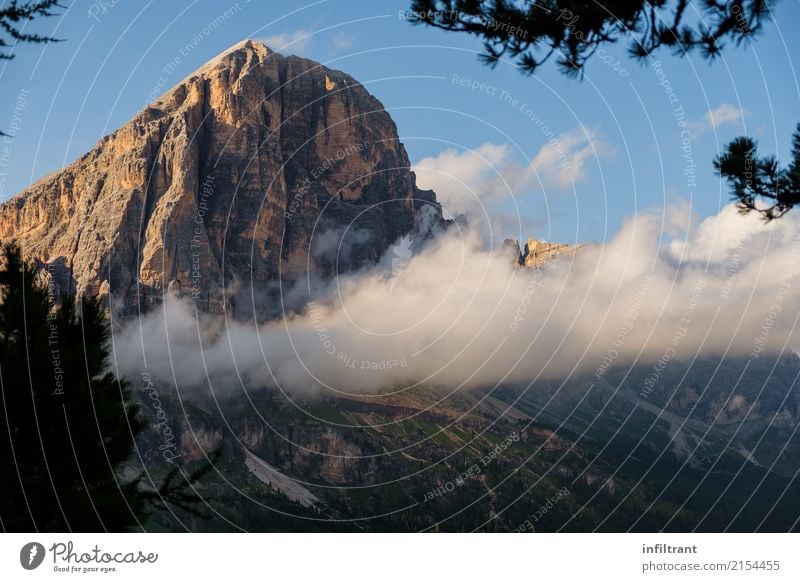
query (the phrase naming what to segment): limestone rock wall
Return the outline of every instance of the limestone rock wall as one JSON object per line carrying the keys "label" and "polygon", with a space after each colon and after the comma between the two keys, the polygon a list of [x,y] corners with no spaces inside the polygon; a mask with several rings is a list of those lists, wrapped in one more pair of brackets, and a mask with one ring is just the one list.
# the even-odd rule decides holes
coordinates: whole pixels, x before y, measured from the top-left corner
{"label": "limestone rock wall", "polygon": [[27,258],[41,262],[62,288],[83,295],[102,295],[116,308],[130,314],[161,300],[166,290],[193,297],[203,310],[218,311],[265,291],[281,282],[295,281],[308,271],[327,276],[375,261],[397,237],[409,232],[424,205],[441,214],[433,192],[417,189],[404,146],[399,142],[395,124],[379,102],[351,77],[305,59],[273,53],[263,44],[247,40],[212,60],[69,166],[46,177],[0,207],[0,241],[19,241]]}

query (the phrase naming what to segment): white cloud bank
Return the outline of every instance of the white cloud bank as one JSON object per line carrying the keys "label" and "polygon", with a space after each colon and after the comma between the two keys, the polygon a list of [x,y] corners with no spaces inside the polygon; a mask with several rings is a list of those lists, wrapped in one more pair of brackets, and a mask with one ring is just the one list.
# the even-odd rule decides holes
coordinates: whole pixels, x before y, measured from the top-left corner
{"label": "white cloud bank", "polygon": [[740,217],[730,205],[682,235],[664,242],[661,215],[646,213],[630,218],[608,244],[586,247],[573,258],[560,259],[538,271],[513,268],[506,254],[485,249],[477,234],[453,228],[403,264],[402,277],[378,268],[344,277],[305,314],[261,326],[209,317],[197,320],[191,303],[173,300],[115,334],[114,345],[118,371],[135,380],[144,371],[143,350],[149,372],[168,386],[176,385],[184,393],[230,392],[241,387],[278,386],[290,392],[317,393],[321,391],[366,392],[398,388],[419,383],[447,390],[533,380],[538,377],[564,377],[576,372],[599,370],[605,360],[618,365],[667,359],[690,360],[695,354],[760,356],[767,352],[797,347],[800,341],[795,321],[799,313],[800,221],[793,213],[766,226],[753,216]]}

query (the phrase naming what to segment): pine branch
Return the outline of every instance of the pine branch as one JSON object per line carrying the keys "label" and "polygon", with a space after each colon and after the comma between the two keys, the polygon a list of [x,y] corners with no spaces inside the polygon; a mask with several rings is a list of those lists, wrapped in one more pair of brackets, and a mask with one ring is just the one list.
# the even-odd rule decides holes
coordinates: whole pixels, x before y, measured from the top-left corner
{"label": "pine branch", "polygon": [[568,0],[413,0],[407,18],[414,24],[422,24],[447,31],[464,33],[480,37],[484,43],[484,52],[479,56],[483,62],[493,67],[504,57],[508,57],[525,73],[532,73],[556,52],[562,73],[579,76],[597,48],[627,38],[630,42],[629,55],[643,59],[661,48],[668,48],[680,56],[695,50],[710,60],[719,55],[726,40],[738,44],[760,31],[763,21],[768,17],[770,8],[767,0],[730,0],[723,2],[707,0],[696,6],[702,17],[696,23],[688,0],[588,2]]}
{"label": "pine branch", "polygon": [[[54,8],[66,8],[55,0],[43,0],[20,3],[19,0],[12,0],[8,6],[0,9],[0,59],[9,60],[14,58],[14,54],[1,49],[12,48],[15,44],[24,43],[40,43],[59,42],[63,40],[47,35],[43,35],[36,33],[29,33],[23,32],[26,25],[37,18],[55,16]],[[10,44],[11,40],[16,41]]]}

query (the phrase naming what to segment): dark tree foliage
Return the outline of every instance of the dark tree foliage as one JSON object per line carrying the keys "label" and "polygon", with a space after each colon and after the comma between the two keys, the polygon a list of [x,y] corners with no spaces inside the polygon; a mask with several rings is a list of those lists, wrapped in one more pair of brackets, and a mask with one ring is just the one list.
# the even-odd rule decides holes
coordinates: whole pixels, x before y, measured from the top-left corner
{"label": "dark tree foliage", "polygon": [[48,36],[25,32],[25,26],[31,21],[40,17],[54,16],[54,8],[64,8],[55,0],[46,0],[26,1],[12,0],[0,8],[0,59],[11,59],[14,55],[8,52],[7,49],[17,43],[39,43],[54,42],[59,39]]}
{"label": "dark tree foliage", "polygon": [[188,473],[176,464],[157,488],[143,482],[144,474],[123,481],[120,476],[120,466],[134,458],[135,440],[144,426],[127,384],[115,378],[107,368],[110,332],[101,306],[94,300],[83,300],[78,304],[65,298],[55,306],[52,294],[35,268],[23,261],[17,247],[5,245],[0,273],[0,467],[0,531],[126,531],[142,526],[150,508],[167,509],[173,505],[199,516],[195,507],[199,499],[190,485],[210,470],[210,464]]}
{"label": "dark tree foliage", "polygon": [[632,57],[644,58],[663,46],[680,55],[695,49],[708,59],[718,56],[726,40],[738,44],[759,31],[770,7],[768,0],[700,0],[694,3],[687,0],[620,0],[603,2],[576,0],[413,0],[410,21],[450,31],[465,32],[483,39],[485,52],[480,58],[493,67],[503,58],[513,59],[524,72],[532,73],[551,57],[555,57],[561,70],[570,75],[581,74],[587,61],[600,48],[625,39],[628,43],[628,51]]}
{"label": "dark tree foliage", "polygon": [[115,469],[130,457],[136,436],[142,428],[126,385],[116,381],[106,369],[108,331],[100,307],[87,300],[77,307],[67,300],[56,310],[46,288],[36,282],[36,270],[22,261],[18,248],[7,246],[4,250],[0,297],[0,462],[0,520],[4,531],[119,531],[137,525],[137,515],[142,515],[144,499],[137,497],[138,481],[120,484]]}
{"label": "dark tree foliage", "polygon": [[758,157],[756,141],[748,137],[739,137],[727,145],[725,152],[714,161],[714,167],[717,173],[726,180],[731,190],[732,197],[736,200],[741,213],[758,212],[767,222],[780,217],[800,203],[800,123],[792,137],[792,159],[788,167],[782,169],[774,156]]}

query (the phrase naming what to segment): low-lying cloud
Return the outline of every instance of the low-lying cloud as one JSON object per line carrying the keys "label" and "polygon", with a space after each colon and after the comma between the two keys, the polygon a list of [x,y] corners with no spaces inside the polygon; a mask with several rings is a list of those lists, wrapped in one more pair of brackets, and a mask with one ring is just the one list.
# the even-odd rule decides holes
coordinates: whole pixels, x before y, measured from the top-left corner
{"label": "low-lying cloud", "polygon": [[453,227],[402,261],[388,259],[373,269],[342,277],[316,296],[305,311],[262,326],[197,314],[190,301],[173,299],[113,335],[117,372],[136,379],[145,369],[164,384],[196,395],[272,386],[294,393],[377,392],[419,384],[451,390],[556,377],[663,359],[688,361],[697,354],[757,357],[798,347],[797,317],[800,311],[797,289],[800,266],[800,220],[791,214],[766,226],[754,216],[739,216],[732,205],[698,225],[689,225],[688,207],[670,209],[671,235],[665,232],[661,213],[646,213],[630,218],[609,243],[584,247],[576,256],[554,259],[538,269],[515,268],[503,248],[489,249],[475,232]]}

